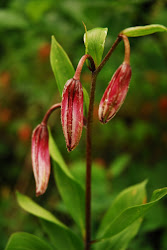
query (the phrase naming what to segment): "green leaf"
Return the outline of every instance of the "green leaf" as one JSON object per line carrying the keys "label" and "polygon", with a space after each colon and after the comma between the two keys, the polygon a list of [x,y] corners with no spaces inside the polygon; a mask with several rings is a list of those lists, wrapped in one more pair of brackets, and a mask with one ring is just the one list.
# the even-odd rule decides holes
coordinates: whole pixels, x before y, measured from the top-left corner
{"label": "green leaf", "polygon": [[95,245],[95,250],[112,250],[110,249],[119,250],[123,250],[127,249],[127,247],[129,243],[136,235],[140,227],[142,221],[143,220],[139,219],[133,223],[128,227],[118,234],[114,236],[109,239],[99,242],[98,241]]}
{"label": "green leaf", "polygon": [[26,19],[21,15],[17,12],[14,12],[10,10],[0,10],[0,29],[3,28],[16,29],[14,28],[22,29],[26,28],[28,25],[28,23]]}
{"label": "green leaf", "polygon": [[[54,224],[50,222],[45,220],[41,220],[42,225],[45,232],[47,233],[50,240],[54,246],[54,249],[59,250],[66,250],[68,245],[68,250],[79,250],[77,249],[83,250],[83,242],[71,231],[70,230],[66,231],[62,228],[58,227]],[[61,234],[61,238],[60,236]]]}
{"label": "green leaf", "polygon": [[28,197],[22,194],[17,191],[16,193],[17,197],[17,200],[20,206],[26,211],[36,216],[51,222],[55,223],[60,226],[65,227],[57,218],[48,211],[37,204],[31,199]]}
{"label": "green leaf", "polygon": [[101,223],[98,234],[98,236],[99,238],[101,234],[102,236],[104,232],[109,225],[110,224],[114,221],[116,217],[118,217],[121,213],[122,212],[129,207],[133,207],[132,206],[141,204],[144,201],[142,200],[146,200],[146,192],[145,188],[147,181],[143,181],[143,182],[136,185],[130,187],[122,191],[116,198],[113,202],[111,206],[105,215]]}
{"label": "green leaf", "polygon": [[80,184],[73,178],[71,178],[67,175],[65,173],[59,165],[54,162],[53,163],[55,180],[62,198],[69,212],[75,221],[79,226],[83,235],[84,235],[85,231],[85,219],[84,221],[85,216],[84,211],[85,205],[85,201],[84,197],[85,197],[84,191]]}
{"label": "green leaf", "polygon": [[94,28],[94,29],[87,31],[86,32],[84,35],[84,41],[86,49],[85,54],[89,54],[93,57],[96,67],[100,64],[102,57],[103,54],[105,41],[107,34],[108,29],[106,28]]}
{"label": "green leaf", "polygon": [[151,201],[148,203],[134,206],[126,209],[119,215],[110,223],[109,223],[107,227],[103,232],[102,238],[105,239],[109,238],[119,233],[123,230],[129,226],[138,219],[143,216],[144,216],[147,211],[162,198],[167,194],[167,187],[165,188],[159,189],[154,191],[152,197]]}
{"label": "green leaf", "polygon": [[[69,242],[69,247],[67,248],[71,250],[75,249],[77,250],[81,243],[80,241],[72,231],[60,221],[52,214],[48,211],[45,209],[41,207],[28,197],[18,192],[17,193],[17,199],[20,206],[26,211],[42,219],[43,223],[45,226],[46,231],[49,232],[49,236],[50,236],[52,240],[54,237],[54,242],[58,248],[59,249],[64,249],[64,242]],[[48,228],[48,224],[49,226],[51,228]]]}
{"label": "green leaf", "polygon": [[162,32],[167,31],[167,28],[165,26],[157,24],[153,24],[153,25],[140,26],[132,27],[125,29],[120,33],[123,34],[129,37],[134,37],[143,36],[151,34],[158,32]]}
{"label": "green leaf", "polygon": [[67,80],[68,80],[74,76],[74,69],[72,64],[69,58],[66,53],[60,45],[52,35],[51,51],[50,56],[51,66],[54,73],[60,95],[61,95],[65,84]]}
{"label": "green leaf", "polygon": [[50,132],[49,135],[49,146],[50,154],[53,160],[54,174],[57,186],[64,202],[69,212],[75,221],[79,226],[81,230],[83,235],[84,235],[85,231],[85,211],[84,213],[85,207],[85,193],[83,188],[80,184],[72,175],[66,165],[55,143],[51,134]]}
{"label": "green leaf", "polygon": [[53,249],[47,242],[40,238],[31,234],[23,232],[20,232],[12,234],[9,240],[5,249],[6,250],[41,250],[53,250]]}

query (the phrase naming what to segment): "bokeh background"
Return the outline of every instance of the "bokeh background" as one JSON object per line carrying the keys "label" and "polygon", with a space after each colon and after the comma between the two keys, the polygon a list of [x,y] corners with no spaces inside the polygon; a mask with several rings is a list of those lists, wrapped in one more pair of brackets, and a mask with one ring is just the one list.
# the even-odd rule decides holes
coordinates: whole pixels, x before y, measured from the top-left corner
{"label": "bokeh background", "polygon": [[[61,201],[52,174],[47,191],[42,197],[35,198],[35,186],[31,164],[31,134],[33,129],[40,122],[48,108],[53,104],[61,100],[50,64],[49,56],[51,35],[53,35],[66,51],[75,67],[85,51],[83,41],[84,28],[82,22],[86,24],[88,30],[97,27],[109,27],[104,53],[106,53],[116,38],[118,33],[125,28],[132,26],[158,23],[167,26],[167,0],[161,0],[97,0],[93,1],[85,0],[72,1],[64,0],[0,0],[0,7],[0,141],[0,250],[4,248],[11,233],[18,231],[25,231],[40,236],[44,236],[39,223],[37,219],[23,211],[16,202],[15,193],[16,189],[32,198],[40,204],[54,213],[67,224],[73,226],[73,222],[66,213],[66,209]],[[124,50],[122,42],[118,47],[105,67],[98,77],[94,115],[93,142],[94,147],[93,152],[94,165],[93,186],[93,206],[95,225],[114,198],[122,189],[147,179],[148,200],[153,190],[167,186],[167,34],[159,33],[149,36],[137,38],[130,38],[131,54],[132,78],[128,95],[124,104],[116,116],[107,125],[101,125],[98,121],[97,113],[98,109],[98,104],[107,85],[116,68],[122,63]],[[167,250],[167,222],[166,211],[167,199],[164,199],[146,215],[138,235],[130,244],[128,249]],[[85,155],[85,130],[83,133],[81,141],[76,150],[69,154],[66,149],[60,121],[60,113],[56,112],[51,117],[49,122],[52,132],[61,152],[74,174],[82,178],[85,171],[84,159]],[[89,92],[90,82],[90,74],[85,65],[81,79],[83,84]]]}

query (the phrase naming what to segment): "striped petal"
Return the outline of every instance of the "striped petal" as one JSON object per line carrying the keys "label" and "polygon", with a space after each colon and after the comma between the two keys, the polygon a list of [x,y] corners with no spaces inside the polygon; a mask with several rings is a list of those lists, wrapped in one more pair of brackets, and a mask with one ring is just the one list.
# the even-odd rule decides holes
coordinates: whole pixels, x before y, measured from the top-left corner
{"label": "striped petal", "polygon": [[105,91],[100,103],[99,107],[99,111],[98,113],[100,122],[105,123],[106,123],[113,118],[120,108],[124,101],[127,94],[131,77],[131,68],[129,64],[125,62],[116,70],[106,90]]}
{"label": "striped petal", "polygon": [[61,112],[61,119],[63,131],[65,137],[67,149],[68,151],[72,151],[78,144],[80,140],[82,132],[83,124],[83,91],[82,86],[79,80],[76,80],[72,78],[72,79],[68,80],[64,88],[62,97]]}

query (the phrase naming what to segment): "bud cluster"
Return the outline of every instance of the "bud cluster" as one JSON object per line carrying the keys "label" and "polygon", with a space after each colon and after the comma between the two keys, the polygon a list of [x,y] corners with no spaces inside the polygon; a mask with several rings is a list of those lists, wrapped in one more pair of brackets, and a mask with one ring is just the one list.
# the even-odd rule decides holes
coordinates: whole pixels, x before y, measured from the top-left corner
{"label": "bud cluster", "polygon": [[[90,59],[92,67],[92,71],[95,71],[93,60],[89,55],[84,55],[81,59],[79,63],[76,71],[74,77],[66,82],[62,95],[62,100],[61,104],[54,105],[46,114],[41,124],[37,126],[33,132],[32,139],[32,160],[33,170],[35,178],[36,184],[36,196],[40,195],[44,193],[47,187],[49,179],[50,173],[50,164],[49,147],[48,142],[49,138],[47,126],[47,121],[49,116],[52,111],[61,106],[61,120],[62,126],[67,148],[68,151],[73,151],[79,143],[82,133],[84,116],[83,115],[83,92],[82,85],[80,81],[80,76],[81,70],[86,59]],[[125,58],[123,63],[119,67],[116,71],[111,79],[107,88],[106,89],[100,102],[99,109],[98,113],[100,122],[104,124],[111,120],[119,110],[124,101],[129,88],[129,84],[131,77],[131,68],[129,64],[130,47],[127,38],[123,37],[125,45]]]}

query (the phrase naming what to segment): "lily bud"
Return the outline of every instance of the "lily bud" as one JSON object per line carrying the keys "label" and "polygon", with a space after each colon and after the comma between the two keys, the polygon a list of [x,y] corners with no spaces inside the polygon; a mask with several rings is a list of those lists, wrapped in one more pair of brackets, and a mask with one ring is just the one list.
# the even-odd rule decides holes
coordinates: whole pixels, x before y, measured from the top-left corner
{"label": "lily bud", "polygon": [[47,126],[43,124],[39,124],[34,130],[32,136],[32,161],[33,171],[35,179],[36,185],[36,196],[42,195],[46,190],[47,188],[50,175],[50,160],[49,151],[48,140],[49,138]]}
{"label": "lily bud", "polygon": [[68,151],[72,151],[78,144],[81,137],[83,125],[83,91],[82,86],[80,81],[73,78],[69,80],[68,80],[65,85],[62,96],[61,111],[61,119],[63,131],[65,137],[67,149]]}
{"label": "lily bud", "polygon": [[120,108],[124,101],[127,94],[131,77],[131,69],[130,65],[126,62],[123,62],[114,74],[106,90],[105,91],[100,103],[99,107],[99,111],[98,113],[100,122],[105,123],[106,123],[113,118]]}

